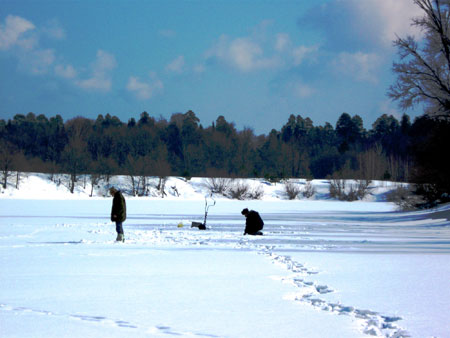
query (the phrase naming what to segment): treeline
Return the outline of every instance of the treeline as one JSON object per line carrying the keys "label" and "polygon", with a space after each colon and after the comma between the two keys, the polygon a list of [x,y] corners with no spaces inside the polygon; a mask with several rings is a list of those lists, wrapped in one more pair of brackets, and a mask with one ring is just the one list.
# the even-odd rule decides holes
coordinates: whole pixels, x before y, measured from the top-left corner
{"label": "treeline", "polygon": [[[437,121],[423,117],[411,123],[409,116],[404,114],[400,121],[391,115],[382,115],[373,124],[370,130],[364,129],[362,117],[343,113],[338,119],[335,126],[328,123],[322,126],[315,126],[310,118],[291,115],[281,130],[273,130],[267,135],[255,135],[252,129],[239,130],[221,115],[209,127],[203,127],[194,112],[172,114],[169,121],[162,118],[156,119],[144,111],[138,120],[132,118],[126,123],[111,115],[99,115],[96,120],[78,117],[65,121],[59,115],[49,118],[31,113],[24,115],[18,114],[8,121],[0,120],[0,165],[5,178],[8,171],[29,171],[71,174],[74,179],[81,174],[147,176],[262,177],[273,179],[301,177],[306,178],[336,178],[379,179],[401,181],[428,181],[417,173],[422,164],[429,162],[430,149],[435,154],[448,155],[448,135],[450,130],[448,121]],[[442,181],[448,181],[447,171],[441,171]],[[437,166],[433,175],[439,171],[441,164],[435,162]],[[435,136],[429,130],[441,130]]]}

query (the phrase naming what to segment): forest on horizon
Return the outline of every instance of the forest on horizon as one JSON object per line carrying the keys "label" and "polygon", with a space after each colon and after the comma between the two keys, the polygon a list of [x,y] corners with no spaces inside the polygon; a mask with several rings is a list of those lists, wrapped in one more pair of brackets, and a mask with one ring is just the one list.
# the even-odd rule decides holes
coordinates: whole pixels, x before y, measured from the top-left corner
{"label": "forest on horizon", "polygon": [[411,122],[409,116],[404,114],[399,122],[393,115],[382,114],[367,131],[360,116],[342,113],[334,126],[329,123],[316,127],[310,118],[292,115],[279,131],[274,129],[267,135],[255,135],[252,129],[237,130],[234,123],[220,116],[210,126],[204,127],[193,111],[173,114],[169,120],[161,118],[157,119],[143,112],[138,119],[130,118],[127,123],[112,115],[99,115],[95,120],[82,117],[73,118],[66,121],[59,115],[48,118],[42,114],[37,116],[33,113],[15,115],[11,120],[0,120],[0,167],[5,181],[9,171],[19,171],[70,174],[75,182],[80,174],[145,176],[224,177],[236,178],[261,177],[273,180],[287,178],[339,178],[440,184],[439,180],[448,181],[445,156],[448,152],[450,124],[448,120],[433,119],[425,115]]}
{"label": "forest on horizon", "polygon": [[96,120],[78,117],[65,121],[59,115],[49,118],[31,113],[24,115],[18,114],[8,121],[0,120],[0,134],[3,167],[6,153],[11,155],[10,164],[11,169],[47,172],[118,174],[158,176],[162,175],[193,176],[246,177],[285,178],[289,177],[322,178],[339,175],[348,178],[410,180],[412,160],[411,148],[415,131],[408,115],[404,115],[400,121],[391,115],[384,114],[377,119],[370,130],[364,130],[361,116],[344,113],[337,120],[335,128],[329,122],[322,126],[315,126],[310,118],[292,114],[280,130],[273,129],[268,135],[255,135],[252,129],[237,130],[233,123],[220,116],[209,127],[203,127],[194,112],[172,114],[170,121],[154,118],[144,111],[137,121],[132,117],[127,123],[112,115],[99,115]]}

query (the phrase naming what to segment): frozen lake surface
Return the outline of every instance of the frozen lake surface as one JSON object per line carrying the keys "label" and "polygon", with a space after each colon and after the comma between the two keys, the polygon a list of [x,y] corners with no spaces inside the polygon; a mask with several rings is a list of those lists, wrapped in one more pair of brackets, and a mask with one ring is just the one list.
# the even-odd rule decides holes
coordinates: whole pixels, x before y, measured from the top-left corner
{"label": "frozen lake surface", "polygon": [[[115,243],[115,228],[108,218],[112,199],[48,200],[0,199],[0,324],[2,337],[99,337],[160,337],[175,335],[190,337],[359,337],[371,336],[414,337],[450,337],[448,314],[450,310],[450,220],[430,212],[394,213],[392,204],[380,202],[286,201],[240,201],[220,200],[210,209],[207,221],[210,230],[202,231],[190,227],[190,221],[203,221],[204,203],[200,200],[129,199],[127,201],[129,217],[124,224],[126,243]],[[259,211],[265,222],[263,237],[243,236],[244,220],[240,212],[245,207]]]}

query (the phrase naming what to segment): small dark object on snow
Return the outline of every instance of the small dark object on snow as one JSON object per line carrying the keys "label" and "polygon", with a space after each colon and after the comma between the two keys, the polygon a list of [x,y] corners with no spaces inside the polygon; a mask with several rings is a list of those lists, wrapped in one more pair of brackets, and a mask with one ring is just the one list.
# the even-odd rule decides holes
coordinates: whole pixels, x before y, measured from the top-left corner
{"label": "small dark object on snow", "polygon": [[202,223],[198,222],[192,222],[191,228],[196,227],[200,229],[201,230],[206,230],[206,225]]}
{"label": "small dark object on snow", "polygon": [[206,221],[209,208],[210,207],[215,205],[216,203],[216,201],[210,196],[214,203],[212,204],[208,204],[207,198],[205,196],[205,212],[204,221],[203,223],[197,222],[192,222],[191,227],[191,228],[196,227],[200,230],[206,230]]}

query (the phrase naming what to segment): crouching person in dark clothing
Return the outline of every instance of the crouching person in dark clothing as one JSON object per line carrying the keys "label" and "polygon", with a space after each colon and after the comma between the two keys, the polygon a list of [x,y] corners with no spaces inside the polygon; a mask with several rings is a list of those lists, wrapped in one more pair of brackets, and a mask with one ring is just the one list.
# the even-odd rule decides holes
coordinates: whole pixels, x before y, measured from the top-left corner
{"label": "crouching person in dark clothing", "polygon": [[246,208],[242,210],[241,214],[245,216],[246,218],[246,226],[245,228],[244,235],[248,234],[251,235],[264,235],[261,231],[263,228],[264,223],[260,216],[258,212],[251,210],[250,211]]}
{"label": "crouching person in dark clothing", "polygon": [[111,221],[116,222],[116,228],[117,236],[116,241],[120,241],[124,242],[124,235],[122,223],[126,220],[126,203],[122,193],[113,187],[109,191],[113,197],[113,201],[111,213]]}

